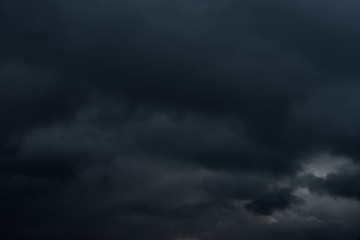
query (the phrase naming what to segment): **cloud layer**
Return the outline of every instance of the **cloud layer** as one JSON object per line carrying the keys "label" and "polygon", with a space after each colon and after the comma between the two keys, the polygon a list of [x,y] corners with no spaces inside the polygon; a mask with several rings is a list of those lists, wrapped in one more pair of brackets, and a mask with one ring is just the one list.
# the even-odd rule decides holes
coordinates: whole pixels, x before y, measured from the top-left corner
{"label": "cloud layer", "polygon": [[1,0],[0,5],[0,128],[0,222],[5,228],[3,235],[8,239],[152,239],[156,240],[249,239],[357,239],[360,191],[355,184],[359,178],[359,154],[360,132],[359,95],[360,89],[358,65],[360,58],[359,40],[360,4],[355,1],[281,1],[219,1],[215,0],[173,1],[114,0],[94,1],[77,0],[49,1]]}

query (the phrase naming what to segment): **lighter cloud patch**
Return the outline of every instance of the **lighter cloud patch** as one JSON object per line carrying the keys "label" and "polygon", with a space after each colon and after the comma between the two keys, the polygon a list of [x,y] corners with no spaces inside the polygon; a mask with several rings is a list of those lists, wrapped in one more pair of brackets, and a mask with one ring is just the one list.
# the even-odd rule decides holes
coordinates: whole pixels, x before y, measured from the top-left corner
{"label": "lighter cloud patch", "polygon": [[[322,228],[327,227],[331,225],[352,225],[357,226],[360,221],[360,206],[358,202],[352,199],[337,198],[335,199],[330,196],[320,195],[314,194],[306,188],[299,188],[293,193],[297,196],[300,197],[306,201],[306,205],[296,211],[291,213],[298,216],[301,223],[314,228]],[[282,215],[278,214],[275,219],[281,219]],[[299,220],[297,224],[300,224]]]}
{"label": "lighter cloud patch", "polygon": [[268,219],[268,223],[271,224],[279,223],[279,222],[276,218],[272,217],[269,217]]}
{"label": "lighter cloud patch", "polygon": [[335,156],[328,154],[317,154],[310,158],[304,166],[304,172],[306,173],[310,173],[318,177],[324,178],[330,173],[336,172],[341,168],[352,165],[352,163],[351,159],[345,157],[339,156]]}

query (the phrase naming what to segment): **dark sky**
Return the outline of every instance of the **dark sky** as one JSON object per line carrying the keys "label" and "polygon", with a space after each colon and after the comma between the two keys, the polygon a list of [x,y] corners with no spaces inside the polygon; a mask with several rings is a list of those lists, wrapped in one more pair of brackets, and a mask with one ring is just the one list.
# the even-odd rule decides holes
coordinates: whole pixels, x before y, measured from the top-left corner
{"label": "dark sky", "polygon": [[360,1],[354,0],[70,0],[0,0],[0,239],[61,240],[65,239],[104,240],[272,240],[359,239],[360,230]]}

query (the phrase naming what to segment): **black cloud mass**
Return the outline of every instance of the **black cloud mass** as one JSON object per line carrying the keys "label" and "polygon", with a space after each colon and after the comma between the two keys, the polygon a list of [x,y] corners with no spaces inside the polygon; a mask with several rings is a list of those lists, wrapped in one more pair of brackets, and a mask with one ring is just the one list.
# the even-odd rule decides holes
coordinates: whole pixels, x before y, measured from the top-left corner
{"label": "black cloud mass", "polygon": [[353,0],[273,0],[181,0],[0,0],[0,239],[97,239],[162,240],[309,239],[357,239],[360,235],[360,73],[360,2]]}

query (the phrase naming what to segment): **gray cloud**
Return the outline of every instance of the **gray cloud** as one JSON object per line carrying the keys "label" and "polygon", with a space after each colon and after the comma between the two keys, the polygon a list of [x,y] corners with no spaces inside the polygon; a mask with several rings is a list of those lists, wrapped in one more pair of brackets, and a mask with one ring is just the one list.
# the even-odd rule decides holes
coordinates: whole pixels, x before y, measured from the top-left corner
{"label": "gray cloud", "polygon": [[[6,227],[5,238],[56,239],[175,239],[323,239],[356,238],[357,225],[353,219],[339,217],[344,210],[357,207],[360,193],[354,184],[358,178],[359,133],[358,120],[358,82],[360,3],[350,0],[340,1],[225,1],[207,0],[185,1],[113,1],[46,1],[2,0],[0,4],[0,112],[0,189],[4,196],[0,201],[0,222]],[[332,154],[351,159],[352,165],[326,172],[326,163],[308,172],[309,156],[321,152],[331,152],[323,161],[331,164]],[[313,202],[324,202],[334,209],[334,213]],[[338,204],[331,202],[333,197],[340,199]],[[309,189],[309,193],[301,195],[302,189]]]}

